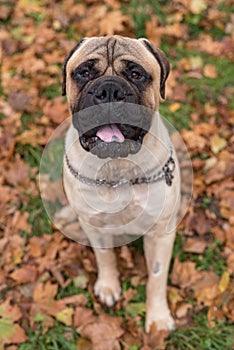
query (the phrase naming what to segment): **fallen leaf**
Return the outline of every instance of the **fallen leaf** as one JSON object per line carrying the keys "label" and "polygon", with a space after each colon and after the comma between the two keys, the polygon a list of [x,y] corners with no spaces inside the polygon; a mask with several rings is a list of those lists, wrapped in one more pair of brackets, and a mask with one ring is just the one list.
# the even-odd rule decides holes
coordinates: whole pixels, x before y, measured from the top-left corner
{"label": "fallen leaf", "polygon": [[62,123],[67,117],[67,105],[62,97],[57,97],[51,101],[47,101],[44,107],[43,106],[43,111],[46,117],[47,117],[55,123],[58,124]]}
{"label": "fallen leaf", "polygon": [[203,72],[205,77],[212,78],[216,78],[217,76],[217,71],[215,66],[210,64],[206,64],[204,67],[204,68]]}
{"label": "fallen leaf", "polygon": [[183,130],[182,134],[183,138],[185,141],[190,150],[198,149],[200,151],[204,149],[207,143],[206,139],[205,138],[201,136],[196,134],[192,131],[187,130]]}
{"label": "fallen leaf", "polygon": [[225,150],[220,153],[220,156],[218,162],[206,173],[205,182],[208,185],[214,182],[220,181],[226,178],[234,175],[234,156],[230,153]]}
{"label": "fallen leaf", "polygon": [[197,14],[199,14],[207,8],[207,2],[206,4],[205,0],[192,0],[187,3],[189,3],[189,7],[192,13]]}
{"label": "fallen leaf", "polygon": [[189,261],[181,262],[179,260],[177,256],[174,262],[171,278],[172,284],[175,285],[182,287],[180,288],[185,288],[189,287],[193,284],[198,282],[202,277],[202,273],[201,272],[196,270],[195,265],[195,263]]}
{"label": "fallen leaf", "polygon": [[131,317],[135,317],[139,315],[144,315],[146,311],[146,304],[142,302],[131,302],[133,303],[129,303],[125,309],[126,313],[128,313]]}
{"label": "fallen leaf", "polygon": [[181,108],[181,104],[177,102],[173,103],[173,104],[169,106],[169,109],[171,112],[175,112]]}
{"label": "fallen leaf", "polygon": [[228,270],[225,270],[222,275],[220,280],[219,283],[218,287],[221,292],[224,292],[227,288],[229,284],[230,280],[230,274]]}
{"label": "fallen leaf", "polygon": [[168,300],[170,304],[171,311],[174,312],[178,303],[182,301],[182,298],[179,292],[179,289],[178,289],[174,287],[169,287],[168,290]]}
{"label": "fallen leaf", "polygon": [[223,149],[227,146],[227,141],[223,138],[222,138],[217,134],[216,134],[212,136],[210,141],[210,145],[212,152],[215,152],[213,153],[217,154]]}
{"label": "fallen leaf", "polygon": [[206,172],[210,169],[217,163],[218,159],[215,157],[211,157],[207,159],[205,165],[203,169],[204,169],[204,172]]}
{"label": "fallen leaf", "polygon": [[201,273],[201,278],[192,284],[191,286],[193,290],[195,298],[197,299],[197,303],[202,305],[209,306],[210,306],[215,298],[220,294],[219,285],[219,277],[215,274],[216,273],[203,271],[202,275]]}
{"label": "fallen leaf", "polygon": [[192,238],[187,238],[184,245],[183,250],[186,252],[201,254],[204,252],[208,244],[206,241],[200,239]]}
{"label": "fallen leaf", "polygon": [[93,350],[92,347],[92,343],[87,339],[80,337],[77,341],[77,350]]}
{"label": "fallen leaf", "polygon": [[120,32],[124,30],[124,22],[129,22],[129,17],[125,16],[120,10],[114,10],[116,11],[108,12],[107,12],[105,16],[100,20],[99,25],[100,31],[100,35],[112,35],[116,33]]}
{"label": "fallen leaf", "polygon": [[10,305],[10,301],[7,299],[4,303],[0,303],[0,345],[15,343],[19,344],[24,342],[27,338],[24,329],[22,328],[16,323],[15,322],[19,320],[22,316],[20,309],[15,304],[14,306]]}
{"label": "fallen leaf", "polygon": [[30,102],[32,98],[29,94],[24,91],[12,91],[9,95],[9,100],[8,98],[9,103],[14,110],[19,111],[30,111],[31,109],[31,107]]}
{"label": "fallen leaf", "polygon": [[187,303],[183,303],[177,308],[176,312],[176,316],[179,318],[182,318],[186,316],[189,310],[193,308],[193,306],[191,304]]}
{"label": "fallen leaf", "polygon": [[163,28],[159,26],[159,22],[157,16],[153,15],[152,16],[150,20],[146,22],[146,35],[148,39],[149,40],[155,45],[159,47],[161,43],[161,38],[163,34]]}
{"label": "fallen leaf", "polygon": [[157,349],[164,350],[166,347],[165,340],[168,336],[169,332],[166,330],[162,330],[158,331],[155,323],[154,322],[151,326],[150,331],[144,338],[144,345],[146,350],[148,345],[149,347],[149,349]]}
{"label": "fallen leaf", "polygon": [[87,276],[84,272],[78,276],[77,277],[73,279],[74,285],[77,288],[86,289],[88,282],[88,278]]}
{"label": "fallen leaf", "polygon": [[10,277],[14,279],[17,283],[21,284],[33,282],[36,280],[37,276],[37,269],[35,266],[25,265],[20,268],[16,269],[15,271],[10,274]]}
{"label": "fallen leaf", "polygon": [[186,101],[187,97],[187,93],[189,88],[187,84],[176,84],[175,88],[173,90],[173,99],[176,101],[182,102]]}
{"label": "fallen leaf", "polygon": [[114,317],[104,314],[98,318],[98,323],[97,321],[86,325],[81,331],[81,336],[86,337],[92,341],[93,350],[120,350],[121,348],[118,339],[124,332],[120,325],[121,323],[121,318]]}
{"label": "fallen leaf", "polygon": [[16,159],[15,157],[14,162],[13,162],[9,164],[8,169],[3,169],[3,174],[8,184],[15,186],[18,185],[25,185],[25,186],[29,184],[29,169],[25,162],[21,159],[18,156]]}
{"label": "fallen leaf", "polygon": [[[51,284],[49,281],[45,283],[39,283],[35,288],[33,294],[33,303],[30,310],[30,322],[33,326],[37,319],[43,320],[43,327],[46,332],[48,328],[52,327],[54,323],[53,317],[57,317],[58,314],[63,311],[66,307],[65,303],[61,300],[56,300],[54,299],[56,295],[58,290],[58,286],[54,284]],[[62,314],[63,318],[65,316]]]}
{"label": "fallen leaf", "polygon": [[75,310],[71,307],[66,307],[66,308],[59,312],[58,313],[56,316],[56,319],[64,324],[68,326],[71,326],[72,324],[72,319],[74,311]]}
{"label": "fallen leaf", "polygon": [[86,325],[95,321],[96,319],[94,315],[93,314],[93,310],[83,307],[76,307],[74,315],[74,323],[73,321],[74,326],[78,329],[78,333],[80,330],[80,328],[82,328],[86,326]]}
{"label": "fallen leaf", "polygon": [[202,210],[200,210],[195,213],[192,213],[192,212],[187,216],[186,221],[186,233],[190,233],[194,231],[200,235],[203,235],[211,231],[212,227],[215,223],[211,219],[207,217],[205,212]]}

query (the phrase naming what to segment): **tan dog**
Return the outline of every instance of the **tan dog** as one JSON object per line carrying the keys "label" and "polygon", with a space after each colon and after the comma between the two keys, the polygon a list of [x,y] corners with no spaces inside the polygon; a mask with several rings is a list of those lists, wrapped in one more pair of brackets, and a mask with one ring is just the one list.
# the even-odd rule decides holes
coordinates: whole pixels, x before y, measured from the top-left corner
{"label": "tan dog", "polygon": [[66,58],[63,69],[64,78],[63,94],[67,96],[72,122],[66,138],[66,152],[64,166],[64,187],[69,203],[78,216],[82,227],[95,251],[98,268],[98,278],[95,285],[95,293],[103,303],[112,306],[120,297],[121,291],[115,256],[112,247],[129,242],[129,235],[144,235],[144,248],[148,271],[147,298],[146,331],[150,331],[150,327],[154,321],[159,329],[174,329],[174,322],[167,305],[166,290],[168,272],[175,234],[176,219],[180,198],[180,179],[177,159],[166,128],[160,118],[158,111],[159,101],[165,98],[165,82],[169,73],[169,64],[163,52],[154,46],[146,39],[132,39],[119,36],[86,38],[79,42]]}

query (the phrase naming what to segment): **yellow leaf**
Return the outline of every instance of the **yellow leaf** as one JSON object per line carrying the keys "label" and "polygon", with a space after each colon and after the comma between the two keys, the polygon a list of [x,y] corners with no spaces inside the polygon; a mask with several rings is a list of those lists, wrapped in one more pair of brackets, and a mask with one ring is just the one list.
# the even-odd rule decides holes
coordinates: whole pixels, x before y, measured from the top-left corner
{"label": "yellow leaf", "polygon": [[18,2],[18,6],[22,9],[28,14],[28,13],[35,12],[42,13],[44,11],[42,5],[40,1],[34,0],[19,0]]}
{"label": "yellow leaf", "polygon": [[171,104],[169,108],[170,111],[173,112],[177,111],[179,108],[180,110],[181,104],[177,102],[176,102],[172,104]]}
{"label": "yellow leaf", "polygon": [[199,14],[208,7],[207,6],[207,5],[205,1],[203,0],[192,0],[190,3],[190,8],[191,12],[195,14]]}
{"label": "yellow leaf", "polygon": [[199,56],[193,56],[189,58],[189,60],[191,67],[192,70],[200,69],[203,65],[203,61],[201,57]]}
{"label": "yellow leaf", "polygon": [[227,141],[223,138],[222,138],[217,134],[215,134],[215,135],[211,137],[210,144],[211,149],[215,154],[219,153],[222,149],[226,147],[227,143]]}
{"label": "yellow leaf", "polygon": [[39,131],[35,128],[36,129],[27,130],[25,131],[21,134],[16,137],[16,141],[21,143],[24,144],[29,144],[35,147],[39,145],[40,144],[39,135]]}
{"label": "yellow leaf", "polygon": [[230,274],[228,270],[225,270],[222,275],[219,283],[219,287],[218,285],[220,291],[223,292],[226,290],[229,284],[230,278]]}
{"label": "yellow leaf", "polygon": [[63,323],[68,326],[71,326],[72,324],[72,317],[74,312],[73,308],[69,307],[66,308],[58,313],[56,317],[58,321],[62,322]]}

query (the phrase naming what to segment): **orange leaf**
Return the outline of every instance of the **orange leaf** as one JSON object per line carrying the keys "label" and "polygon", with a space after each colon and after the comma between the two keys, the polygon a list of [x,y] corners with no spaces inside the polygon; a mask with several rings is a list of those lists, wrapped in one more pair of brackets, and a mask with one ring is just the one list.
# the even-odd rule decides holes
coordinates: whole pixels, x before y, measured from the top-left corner
{"label": "orange leaf", "polygon": [[216,67],[210,64],[206,64],[204,68],[204,76],[210,78],[216,78],[217,76],[217,72]]}
{"label": "orange leaf", "polygon": [[109,12],[106,14],[104,18],[100,20],[99,24],[100,30],[100,35],[110,35],[123,31],[125,27],[124,24],[125,22],[129,22],[129,17],[126,16],[122,14],[122,12],[118,10],[114,10],[116,11]]}
{"label": "orange leaf", "polygon": [[21,268],[17,269],[13,272],[10,275],[11,279],[12,277],[16,282],[20,284],[33,282],[36,280],[37,274],[37,270],[35,266],[26,265]]}

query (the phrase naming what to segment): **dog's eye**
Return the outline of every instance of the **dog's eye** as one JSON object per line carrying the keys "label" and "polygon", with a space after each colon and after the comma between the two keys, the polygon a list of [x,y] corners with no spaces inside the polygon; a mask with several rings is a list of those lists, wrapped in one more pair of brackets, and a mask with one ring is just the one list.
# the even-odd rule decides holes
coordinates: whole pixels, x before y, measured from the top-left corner
{"label": "dog's eye", "polygon": [[132,71],[131,74],[131,78],[135,80],[139,80],[143,77],[140,73],[136,71]]}
{"label": "dog's eye", "polygon": [[83,78],[89,78],[90,76],[90,71],[87,69],[82,70],[80,73],[79,71],[79,75]]}

